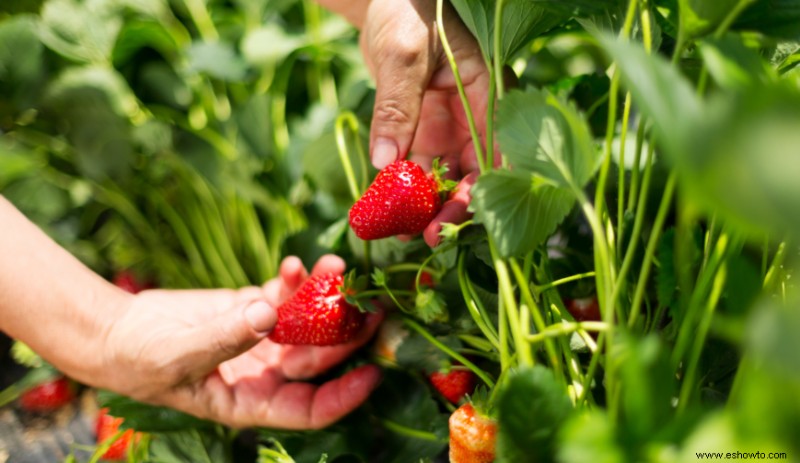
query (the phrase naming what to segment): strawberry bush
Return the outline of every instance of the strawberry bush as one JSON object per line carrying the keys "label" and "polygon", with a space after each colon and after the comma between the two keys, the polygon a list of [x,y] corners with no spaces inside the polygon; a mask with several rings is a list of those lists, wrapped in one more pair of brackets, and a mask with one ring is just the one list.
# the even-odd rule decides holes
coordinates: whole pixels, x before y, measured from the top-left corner
{"label": "strawberry bush", "polygon": [[[401,224],[386,235],[355,233],[373,215],[362,213],[375,172],[365,155],[373,92],[352,29],[308,0],[150,1],[7,0],[0,8],[0,192],[88,265],[111,279],[119,272],[162,287],[232,287],[261,282],[275,275],[282,256],[293,254],[308,262],[329,251],[346,258],[354,282],[345,299],[365,310],[383,306],[387,318],[374,342],[331,374],[373,361],[384,367],[384,382],[365,405],[332,427],[317,431],[236,430],[104,392],[98,395],[101,406],[143,435],[129,459],[141,461],[290,462],[543,461],[694,461],[700,452],[764,453],[791,460],[800,456],[800,344],[800,299],[793,283],[800,232],[800,3],[796,0],[449,0],[477,41],[491,76],[486,115],[464,105],[481,171],[471,191],[471,220],[443,227],[441,244],[431,250],[421,239],[387,236],[419,231],[425,224]],[[486,119],[487,134],[476,131],[478,118]],[[469,437],[466,421],[483,425]],[[458,76],[458,64],[450,53],[448,62]],[[93,452],[98,459],[111,443]]]}

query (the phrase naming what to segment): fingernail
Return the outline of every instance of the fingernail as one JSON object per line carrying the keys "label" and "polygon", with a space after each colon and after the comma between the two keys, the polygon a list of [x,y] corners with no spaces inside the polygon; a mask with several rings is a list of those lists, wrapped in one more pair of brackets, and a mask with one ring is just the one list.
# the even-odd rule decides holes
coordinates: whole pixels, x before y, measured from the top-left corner
{"label": "fingernail", "polygon": [[397,160],[398,154],[398,149],[395,142],[387,138],[377,138],[374,143],[372,159],[373,165],[378,169],[382,169]]}
{"label": "fingernail", "polygon": [[277,313],[275,309],[268,304],[262,301],[256,301],[247,306],[244,311],[244,316],[251,328],[255,331],[261,334],[266,334],[272,329],[277,321]]}

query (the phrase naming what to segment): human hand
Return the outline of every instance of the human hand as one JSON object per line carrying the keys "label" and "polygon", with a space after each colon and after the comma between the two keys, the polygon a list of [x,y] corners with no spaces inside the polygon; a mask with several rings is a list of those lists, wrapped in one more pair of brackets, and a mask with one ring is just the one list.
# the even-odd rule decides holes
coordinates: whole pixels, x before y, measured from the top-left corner
{"label": "human hand", "polygon": [[[440,212],[422,234],[430,247],[438,244],[442,222],[461,223],[468,217],[469,191],[477,176],[478,163],[467,120],[452,71],[448,63],[435,26],[435,2],[424,0],[404,0],[391,2],[370,2],[363,25],[361,44],[366,62],[376,81],[376,99],[371,129],[370,142],[372,163],[379,169],[411,153],[409,158],[429,171],[434,158],[439,157],[449,166],[448,178],[461,180],[454,195],[444,204]],[[444,28],[459,69],[459,73],[481,138],[485,140],[487,103],[490,77],[477,43],[453,10],[448,7],[444,15]]]}
{"label": "human hand", "polygon": [[[333,423],[359,406],[379,383],[380,373],[375,365],[365,365],[320,385],[295,381],[311,378],[329,369],[346,358],[371,338],[381,319],[380,314],[369,314],[363,329],[356,338],[344,344],[329,347],[280,345],[264,338],[277,320],[275,308],[295,291],[309,275],[297,257],[288,257],[281,263],[280,276],[267,282],[262,288],[252,287],[235,290],[148,290],[133,296],[131,305],[112,326],[107,335],[107,366],[104,380],[108,388],[142,401],[167,406],[234,427],[262,426],[289,429],[318,429]],[[330,255],[319,259],[311,273],[343,273],[345,266],[340,258]]]}

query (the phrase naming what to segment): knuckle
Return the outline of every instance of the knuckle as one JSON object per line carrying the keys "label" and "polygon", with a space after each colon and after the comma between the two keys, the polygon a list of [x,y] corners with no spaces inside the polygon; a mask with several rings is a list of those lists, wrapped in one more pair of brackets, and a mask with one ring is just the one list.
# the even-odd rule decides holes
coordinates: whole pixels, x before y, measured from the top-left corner
{"label": "knuckle", "polygon": [[219,353],[220,352],[226,355],[232,357],[238,354],[240,350],[240,342],[234,327],[227,323],[217,324],[217,328],[214,330],[213,341],[213,345]]}
{"label": "knuckle", "polygon": [[402,105],[398,100],[390,99],[376,103],[374,110],[374,116],[377,120],[398,125],[404,125],[410,123],[411,118],[407,111],[404,110]]}

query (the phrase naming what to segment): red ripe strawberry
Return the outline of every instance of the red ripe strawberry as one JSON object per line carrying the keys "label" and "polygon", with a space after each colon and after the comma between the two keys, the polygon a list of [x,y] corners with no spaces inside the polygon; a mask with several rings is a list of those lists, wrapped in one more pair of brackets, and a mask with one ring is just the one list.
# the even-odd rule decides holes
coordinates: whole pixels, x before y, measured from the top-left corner
{"label": "red ripe strawberry", "polygon": [[278,308],[278,321],[269,335],[272,341],[283,344],[299,344],[323,346],[340,344],[349,341],[358,333],[364,322],[364,314],[356,307],[348,303],[339,288],[343,282],[343,276],[333,274],[314,275],[304,282],[295,294]]}
{"label": "red ripe strawberry", "polygon": [[439,211],[442,206],[437,181],[426,174],[418,164],[402,159],[391,164],[380,171],[373,182],[363,195],[352,207],[349,214],[349,223],[356,235],[363,240],[374,240],[402,234],[416,234],[422,232]]}
{"label": "red ripe strawberry", "polygon": [[597,299],[594,297],[585,297],[587,298],[569,299],[565,300],[565,305],[567,309],[577,322],[586,321],[601,321],[601,316]]}
{"label": "red ripe strawberry", "polygon": [[477,381],[476,375],[470,370],[463,367],[455,367],[446,372],[435,372],[429,375],[429,380],[436,389],[449,401],[454,404],[458,404],[461,399],[466,395],[472,393],[475,388]]}
{"label": "red ripe strawberry", "polygon": [[49,412],[54,411],[72,401],[75,397],[73,386],[69,380],[62,376],[31,387],[20,395],[20,404],[23,409],[30,412]]}
{"label": "red ripe strawberry", "polygon": [[122,289],[132,294],[136,294],[151,287],[151,285],[141,282],[137,278],[131,271],[123,270],[113,276],[112,283]]}
{"label": "red ripe strawberry", "polygon": [[495,460],[495,450],[497,427],[496,422],[490,418],[482,415],[476,411],[470,402],[459,407],[449,418],[449,426],[450,444],[449,457],[451,463],[489,463]]}
{"label": "red ripe strawberry", "polygon": [[[105,443],[119,432],[119,428],[124,419],[110,415],[107,408],[102,408],[99,412],[96,423],[96,441],[98,445]],[[119,436],[102,456],[101,459],[106,460],[119,461],[127,459],[127,454],[132,440],[137,440],[141,437],[139,433],[135,433],[133,429],[127,429]]]}

